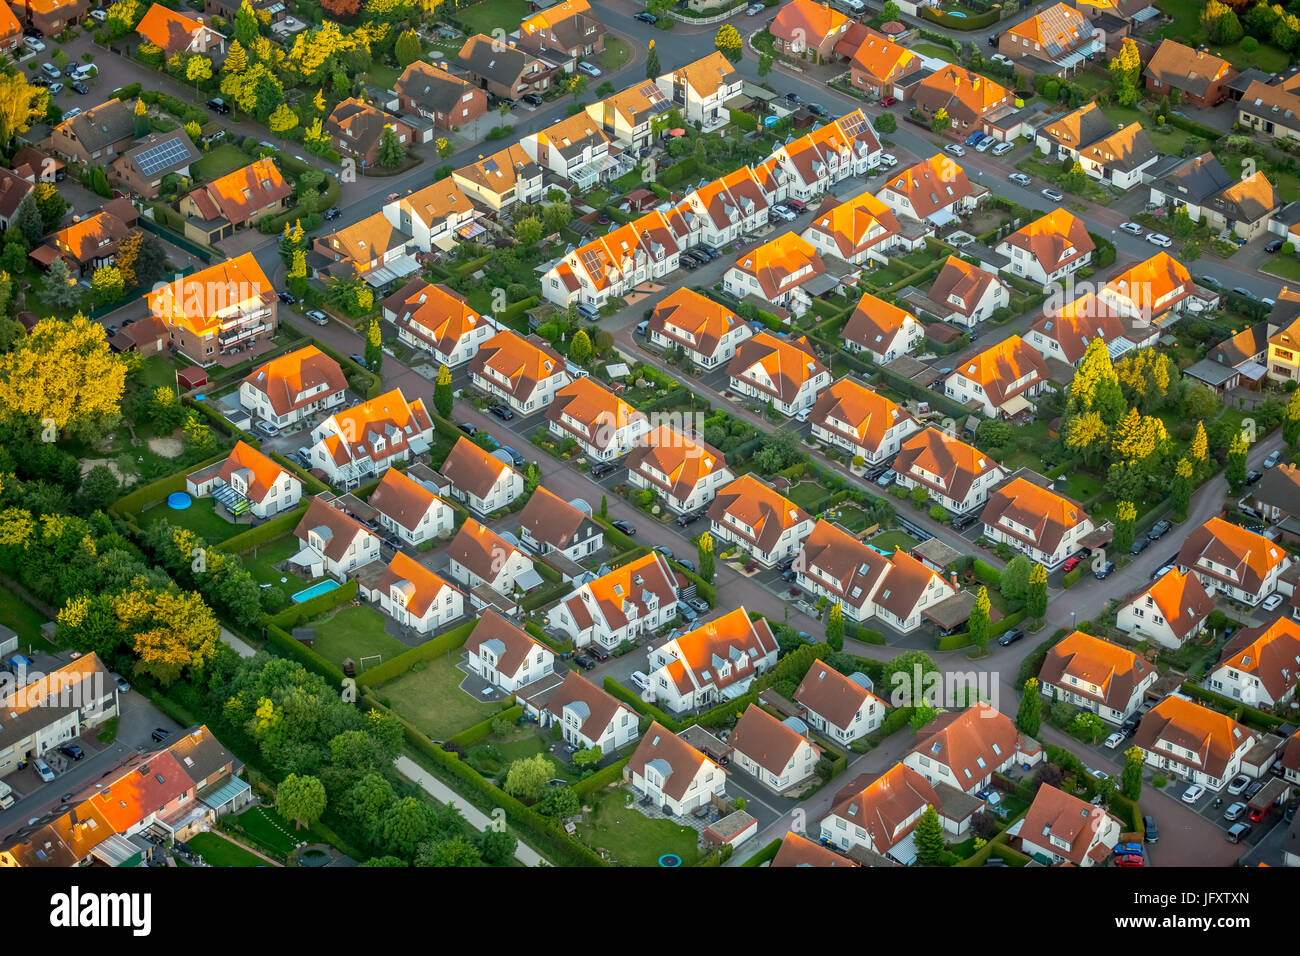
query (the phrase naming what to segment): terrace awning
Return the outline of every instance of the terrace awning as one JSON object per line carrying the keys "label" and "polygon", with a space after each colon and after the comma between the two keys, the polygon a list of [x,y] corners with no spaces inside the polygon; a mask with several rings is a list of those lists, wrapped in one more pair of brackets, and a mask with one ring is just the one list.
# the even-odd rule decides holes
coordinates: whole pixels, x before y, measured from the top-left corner
{"label": "terrace awning", "polygon": [[1008,399],[1001,405],[1000,410],[1008,417],[1014,417],[1027,411],[1032,410],[1033,406],[1023,395],[1017,395]]}

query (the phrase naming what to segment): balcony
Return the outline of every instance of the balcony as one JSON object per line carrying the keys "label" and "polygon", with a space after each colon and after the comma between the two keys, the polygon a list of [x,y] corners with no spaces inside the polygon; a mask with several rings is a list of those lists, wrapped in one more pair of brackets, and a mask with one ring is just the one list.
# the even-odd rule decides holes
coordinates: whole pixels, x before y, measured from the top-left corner
{"label": "balcony", "polygon": [[218,343],[222,348],[226,348],[236,343],[256,336],[262,333],[271,331],[271,326],[264,323],[250,324],[235,328],[228,332],[224,332],[218,336]]}

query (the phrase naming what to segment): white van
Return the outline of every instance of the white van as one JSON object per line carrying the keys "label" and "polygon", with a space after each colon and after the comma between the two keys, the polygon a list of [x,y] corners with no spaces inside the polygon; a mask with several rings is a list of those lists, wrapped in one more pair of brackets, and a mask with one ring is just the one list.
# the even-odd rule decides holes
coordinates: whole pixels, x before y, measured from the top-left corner
{"label": "white van", "polygon": [[841,0],[842,5],[855,14],[862,14],[866,12],[866,4],[861,0]]}
{"label": "white van", "polygon": [[44,782],[53,782],[55,779],[55,774],[46,762],[40,757],[35,757],[32,762],[37,773]]}
{"label": "white van", "polygon": [[0,780],[0,809],[7,809],[12,807],[15,803],[16,799],[11,787]]}
{"label": "white van", "polygon": [[649,687],[650,680],[648,675],[644,672],[639,670],[633,672],[631,676],[631,680],[636,687],[643,691]]}

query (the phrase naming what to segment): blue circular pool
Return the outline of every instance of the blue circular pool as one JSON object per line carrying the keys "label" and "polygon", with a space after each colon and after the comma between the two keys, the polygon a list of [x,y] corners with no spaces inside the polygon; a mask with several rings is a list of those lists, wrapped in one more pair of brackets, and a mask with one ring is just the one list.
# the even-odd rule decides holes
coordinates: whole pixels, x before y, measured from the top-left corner
{"label": "blue circular pool", "polygon": [[168,495],[167,502],[168,506],[173,510],[185,510],[192,506],[192,498],[187,492],[175,492]]}

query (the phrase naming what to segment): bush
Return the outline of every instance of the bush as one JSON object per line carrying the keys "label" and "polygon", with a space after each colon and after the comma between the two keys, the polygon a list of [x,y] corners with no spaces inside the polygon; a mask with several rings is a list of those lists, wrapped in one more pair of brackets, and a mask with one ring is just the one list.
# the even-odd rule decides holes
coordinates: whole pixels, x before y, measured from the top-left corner
{"label": "bush", "polygon": [[1086,566],[1080,565],[1073,570],[1067,573],[1063,576],[1062,583],[1063,587],[1068,589],[1078,582],[1086,569]]}
{"label": "bush", "polygon": [[1249,54],[1256,52],[1259,47],[1259,43],[1257,39],[1248,35],[1242,39],[1239,45],[1242,52]]}

